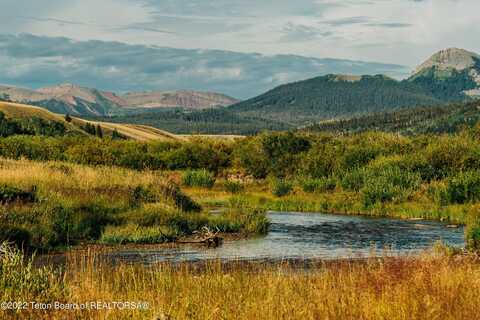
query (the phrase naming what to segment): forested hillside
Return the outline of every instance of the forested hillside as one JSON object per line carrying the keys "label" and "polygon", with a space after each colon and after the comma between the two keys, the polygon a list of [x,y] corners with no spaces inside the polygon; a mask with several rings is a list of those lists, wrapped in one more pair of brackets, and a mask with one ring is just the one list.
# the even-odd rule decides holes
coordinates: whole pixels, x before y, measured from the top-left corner
{"label": "forested hillside", "polygon": [[336,120],[324,121],[302,129],[306,131],[317,132],[352,133],[372,130],[391,132],[396,132],[404,134],[439,133],[451,133],[456,132],[465,127],[473,127],[480,119],[480,101],[472,101],[474,102],[452,104],[440,106],[425,107],[421,107],[410,109],[403,109],[394,111]]}
{"label": "forested hillside", "polygon": [[441,102],[431,96],[419,87],[414,84],[404,81],[400,82],[381,75],[356,77],[350,76],[329,75],[289,84],[283,85],[255,98],[239,103],[227,109],[238,114],[252,116],[299,125],[318,120],[349,116],[394,109],[395,108],[440,104]]}

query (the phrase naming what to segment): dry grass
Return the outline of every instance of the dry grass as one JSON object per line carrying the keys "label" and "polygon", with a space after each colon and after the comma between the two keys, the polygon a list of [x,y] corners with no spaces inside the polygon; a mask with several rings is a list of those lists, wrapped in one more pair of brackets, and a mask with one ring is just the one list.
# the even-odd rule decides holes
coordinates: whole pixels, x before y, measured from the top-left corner
{"label": "dry grass", "polygon": [[66,291],[63,300],[67,302],[100,301],[104,302],[121,301],[143,301],[149,304],[148,310],[94,310],[55,312],[29,314],[32,318],[59,319],[288,319],[471,319],[477,319],[480,296],[480,264],[472,258],[459,257],[429,256],[360,262],[345,261],[318,265],[311,269],[303,270],[287,264],[273,265],[243,264],[223,265],[218,262],[211,262],[199,268],[191,265],[173,266],[164,264],[151,267],[124,265],[112,266],[101,262],[94,253],[84,257],[70,255],[65,276]]}
{"label": "dry grass", "polygon": [[27,188],[34,185],[42,189],[51,191],[56,190],[80,189],[89,190],[101,189],[105,190],[109,189],[113,190],[119,188],[126,189],[141,185],[157,184],[165,181],[165,177],[158,171],[137,171],[114,167],[91,167],[67,163],[55,162],[38,162],[27,160],[9,160],[0,158],[0,184],[5,183]]}

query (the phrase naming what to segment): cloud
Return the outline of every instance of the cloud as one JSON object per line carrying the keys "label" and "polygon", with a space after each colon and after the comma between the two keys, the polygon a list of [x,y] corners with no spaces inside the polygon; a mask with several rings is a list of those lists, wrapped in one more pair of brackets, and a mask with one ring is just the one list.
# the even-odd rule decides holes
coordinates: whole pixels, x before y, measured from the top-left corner
{"label": "cloud", "polygon": [[298,80],[329,73],[343,73],[360,74],[383,73],[397,77],[406,73],[403,66],[332,59],[318,59],[292,55],[276,55],[270,56],[252,53],[242,53],[218,50],[185,49],[140,45],[134,45],[118,42],[94,41],[76,41],[63,37],[47,37],[28,34],[19,35],[0,35],[0,83],[36,88],[64,82],[76,83],[80,85],[121,92],[140,90],[163,90],[190,89],[222,92],[240,98],[246,98],[254,96],[283,83]]}

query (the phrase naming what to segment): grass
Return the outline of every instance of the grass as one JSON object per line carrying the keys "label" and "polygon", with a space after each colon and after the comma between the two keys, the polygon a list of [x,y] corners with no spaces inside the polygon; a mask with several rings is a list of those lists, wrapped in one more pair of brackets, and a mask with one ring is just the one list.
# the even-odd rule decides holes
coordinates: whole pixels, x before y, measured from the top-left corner
{"label": "grass", "polygon": [[[296,264],[282,263],[270,264],[237,262],[229,264],[214,262],[198,265],[181,265],[159,264],[153,267],[122,264],[113,265],[105,262],[99,252],[70,253],[61,274],[47,267],[38,271],[29,267],[30,262],[22,260],[20,253],[14,251],[0,259],[0,286],[3,298],[18,301],[29,299],[45,303],[56,301],[75,303],[90,301],[112,302],[117,301],[140,301],[148,303],[148,309],[50,311],[30,310],[14,312],[0,311],[0,318],[74,319],[288,319],[476,319],[480,300],[480,263],[473,257],[426,254],[416,258],[371,259],[364,261],[346,261],[312,264],[307,270],[298,268]],[[13,286],[17,290],[4,290]]]}
{"label": "grass", "polygon": [[252,209],[239,209],[233,208],[221,215],[209,214],[176,184],[172,182],[167,172],[151,171],[135,171],[112,167],[90,167],[58,162],[38,162],[23,160],[0,160],[0,225],[2,229],[0,240],[10,240],[21,246],[37,249],[48,249],[95,242],[110,243],[160,243],[174,241],[179,237],[186,237],[205,227],[227,233],[265,233],[268,225],[263,211]]}

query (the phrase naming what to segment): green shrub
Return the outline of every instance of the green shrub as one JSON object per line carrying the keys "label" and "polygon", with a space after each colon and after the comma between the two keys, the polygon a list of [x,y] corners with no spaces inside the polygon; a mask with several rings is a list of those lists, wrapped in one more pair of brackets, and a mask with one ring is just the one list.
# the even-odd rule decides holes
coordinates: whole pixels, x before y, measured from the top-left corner
{"label": "green shrub", "polygon": [[401,194],[400,188],[396,187],[392,183],[382,179],[383,180],[375,180],[368,183],[361,189],[362,200],[363,204],[366,208],[373,206],[377,203],[383,203],[391,201],[397,196]]}
{"label": "green shrub", "polygon": [[140,185],[131,190],[131,197],[130,195],[132,205],[137,206],[141,204],[142,203],[152,203],[157,201],[157,197],[155,193],[150,188],[143,186]]}
{"label": "green shrub", "polygon": [[32,187],[31,191],[25,191],[12,186],[6,185],[0,185],[0,203],[11,203],[16,201],[25,202],[34,202],[36,199],[36,187]]}
{"label": "green shrub", "polygon": [[235,194],[240,193],[244,191],[244,186],[242,183],[235,181],[228,180],[224,182],[224,184],[225,190],[230,193]]}
{"label": "green shrub", "polygon": [[186,186],[193,187],[198,187],[211,188],[213,187],[215,182],[215,178],[213,174],[205,170],[188,170],[183,174],[182,179],[182,184]]}
{"label": "green shrub", "polygon": [[480,250],[480,205],[475,205],[477,206],[472,207],[470,211],[468,212],[466,220],[466,224],[465,235],[467,247],[469,250],[473,250],[477,251]]}
{"label": "green shrub", "polygon": [[461,204],[472,201],[476,201],[480,200],[480,171],[470,171],[466,172],[461,172],[454,177],[447,180],[447,195],[450,203],[457,203]]}
{"label": "green shrub", "polygon": [[178,185],[172,182],[168,182],[168,183],[160,185],[160,191],[163,197],[167,201],[172,201],[175,206],[179,209],[186,212],[197,212],[201,211],[201,206],[193,200],[187,195],[182,191]]}
{"label": "green shrub", "polygon": [[344,174],[342,176],[340,180],[340,184],[342,188],[343,189],[347,191],[360,191],[363,186],[364,186],[367,175],[368,174],[365,169],[361,168],[363,169],[357,169],[350,171],[348,171]]}
{"label": "green shrub", "polygon": [[31,235],[29,231],[23,228],[14,226],[6,225],[0,225],[0,243],[4,243],[6,241],[14,244],[20,248],[28,248],[30,244],[31,239]]}
{"label": "green shrub", "polygon": [[272,184],[272,194],[278,197],[282,197],[288,195],[293,189],[293,185],[292,183],[285,180],[279,179],[275,179]]}
{"label": "green shrub", "polygon": [[377,203],[385,203],[401,197],[409,193],[410,191],[418,189],[421,183],[421,178],[419,174],[401,170],[399,167],[387,167],[380,169],[371,169],[366,174],[364,186],[361,190],[362,199],[364,207],[369,207],[374,205]]}
{"label": "green shrub", "polygon": [[307,179],[301,182],[303,191],[310,193],[318,192],[321,193],[335,190],[337,181],[334,177],[324,177],[326,178],[312,179]]}

